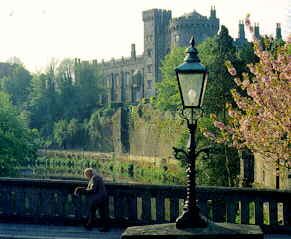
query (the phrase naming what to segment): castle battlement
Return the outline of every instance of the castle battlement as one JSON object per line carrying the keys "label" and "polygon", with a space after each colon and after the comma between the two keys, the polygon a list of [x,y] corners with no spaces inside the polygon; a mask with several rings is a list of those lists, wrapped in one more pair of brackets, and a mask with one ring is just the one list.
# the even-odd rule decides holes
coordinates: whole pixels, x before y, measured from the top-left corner
{"label": "castle battlement", "polygon": [[130,57],[126,57],[118,58],[117,59],[113,58],[112,59],[108,61],[104,61],[104,60],[100,63],[97,64],[103,68],[105,68],[117,66],[117,67],[126,66],[130,64],[134,65],[138,63],[140,63],[144,61],[144,57],[143,55],[139,55],[134,59]]}
{"label": "castle battlement", "polygon": [[142,15],[143,17],[143,21],[151,21],[155,19],[156,17],[160,16],[164,18],[171,18],[172,14],[171,10],[155,9],[148,9],[150,10],[143,11]]}
{"label": "castle battlement", "polygon": [[217,23],[210,21],[206,18],[207,19],[192,20],[194,19],[175,19],[171,22],[170,27],[171,30],[175,30],[183,28],[188,28],[186,29],[197,27],[202,27],[209,28],[207,27],[217,26]]}

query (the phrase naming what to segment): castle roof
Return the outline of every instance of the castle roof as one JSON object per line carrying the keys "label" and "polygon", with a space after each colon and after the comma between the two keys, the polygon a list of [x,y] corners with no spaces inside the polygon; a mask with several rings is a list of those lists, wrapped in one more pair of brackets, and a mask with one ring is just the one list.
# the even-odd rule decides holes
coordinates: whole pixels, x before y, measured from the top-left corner
{"label": "castle roof", "polygon": [[195,10],[192,11],[194,12],[187,13],[182,15],[181,18],[192,18],[197,19],[206,18],[206,17],[200,14]]}

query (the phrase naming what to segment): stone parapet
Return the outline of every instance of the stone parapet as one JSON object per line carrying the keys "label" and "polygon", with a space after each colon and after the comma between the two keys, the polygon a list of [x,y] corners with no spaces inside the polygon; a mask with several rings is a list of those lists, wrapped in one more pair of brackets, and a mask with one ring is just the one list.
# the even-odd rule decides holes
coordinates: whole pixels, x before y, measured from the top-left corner
{"label": "stone parapet", "polygon": [[[0,221],[7,221],[31,223],[74,224],[78,224],[86,217],[86,203],[85,199],[79,207],[74,206],[75,203],[72,194],[76,186],[85,186],[87,182],[81,181],[50,180],[22,179],[0,178]],[[209,221],[235,223],[248,224],[253,223],[267,227],[270,226],[274,227],[279,225],[284,226],[290,226],[291,212],[290,202],[291,194],[291,190],[271,190],[240,188],[212,187],[198,187],[197,192],[198,204],[201,212]],[[109,205],[107,209],[109,213],[111,223],[127,226],[157,224],[175,222],[176,218],[182,213],[183,200],[186,194],[186,187],[182,186],[154,185],[134,184],[106,183],[106,188],[109,195]]]}

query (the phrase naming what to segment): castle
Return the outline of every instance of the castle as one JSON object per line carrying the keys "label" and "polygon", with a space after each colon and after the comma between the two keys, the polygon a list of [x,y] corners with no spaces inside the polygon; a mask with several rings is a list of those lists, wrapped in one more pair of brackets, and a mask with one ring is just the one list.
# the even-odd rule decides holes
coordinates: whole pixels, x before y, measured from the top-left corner
{"label": "castle", "polygon": [[[144,51],[142,55],[136,55],[135,44],[131,44],[131,53],[130,57],[118,59],[113,58],[105,63],[103,59],[99,64],[96,59],[92,62],[100,69],[104,76],[102,84],[107,90],[107,94],[100,99],[100,104],[123,103],[134,103],[139,102],[141,98],[149,98],[155,95],[155,83],[160,82],[162,78],[160,69],[162,60],[169,53],[171,48],[176,47],[187,47],[192,36],[194,36],[197,44],[201,43],[208,38],[216,35],[220,27],[219,19],[216,16],[216,11],[215,7],[211,7],[210,13],[209,17],[203,16],[194,10],[194,11],[177,18],[172,18],[172,12],[168,10],[154,9],[143,11],[142,16],[144,27]],[[235,40],[235,44],[239,47],[248,41],[245,36],[243,21],[239,21],[239,37]],[[280,24],[277,24],[276,37],[281,39],[281,29]],[[254,27],[255,35],[260,38],[259,27],[256,23]],[[76,64],[81,63],[80,59],[76,59]]]}

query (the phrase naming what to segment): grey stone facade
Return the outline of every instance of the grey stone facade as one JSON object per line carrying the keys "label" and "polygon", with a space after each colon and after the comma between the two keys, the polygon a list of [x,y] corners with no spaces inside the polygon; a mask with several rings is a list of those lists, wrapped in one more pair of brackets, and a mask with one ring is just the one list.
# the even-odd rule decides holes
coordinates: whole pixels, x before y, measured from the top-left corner
{"label": "grey stone facade", "polygon": [[104,84],[107,89],[108,94],[102,98],[102,103],[134,103],[140,101],[141,98],[149,98],[155,95],[155,83],[160,82],[162,78],[160,69],[163,58],[169,53],[171,48],[176,47],[187,46],[193,34],[197,43],[198,44],[210,37],[216,35],[219,29],[219,20],[216,16],[216,10],[212,7],[209,17],[203,16],[195,11],[177,18],[172,18],[172,14],[170,10],[155,9],[147,10],[142,13],[142,17],[144,24],[144,51],[142,55],[136,55],[135,44],[132,44],[130,57],[118,59],[113,59],[106,62],[103,61],[98,64],[104,76]]}

